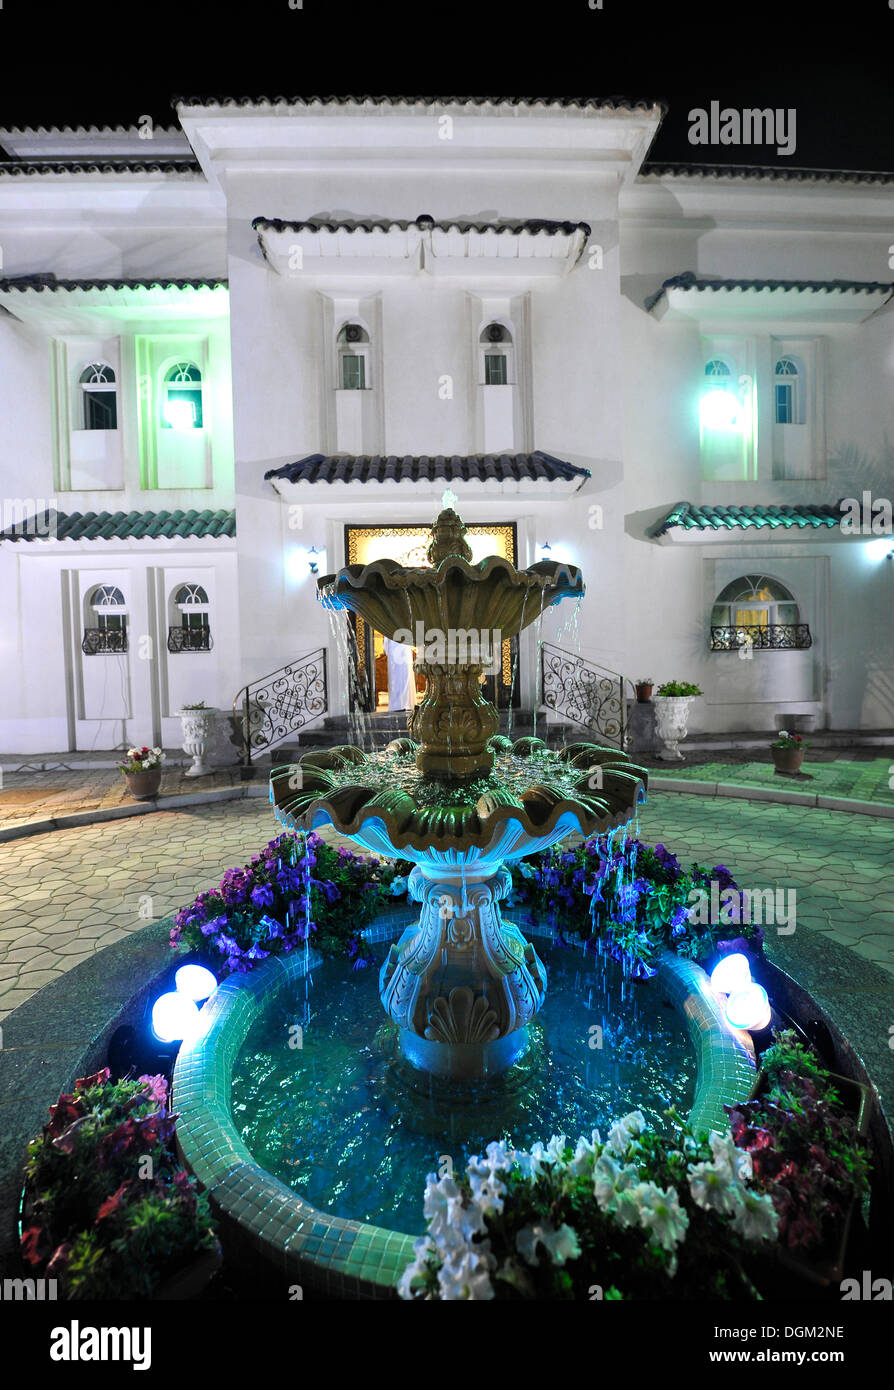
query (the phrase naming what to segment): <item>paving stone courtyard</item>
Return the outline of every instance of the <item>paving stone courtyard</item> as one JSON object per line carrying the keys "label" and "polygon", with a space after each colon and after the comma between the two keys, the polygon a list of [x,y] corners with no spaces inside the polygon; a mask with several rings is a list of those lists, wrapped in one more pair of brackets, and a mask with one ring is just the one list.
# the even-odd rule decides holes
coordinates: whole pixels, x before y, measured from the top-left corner
{"label": "paving stone courtyard", "polygon": [[[212,886],[226,868],[243,863],[278,830],[267,800],[257,799],[190,807],[46,833],[0,844],[0,1020],[49,981],[95,952],[188,903],[200,889]],[[654,792],[640,816],[640,835],[645,841],[666,843],[683,862],[724,863],[745,888],[795,888],[797,895],[797,933],[821,933],[894,974],[894,821],[797,806]],[[784,963],[787,938],[778,936],[773,952]]]}

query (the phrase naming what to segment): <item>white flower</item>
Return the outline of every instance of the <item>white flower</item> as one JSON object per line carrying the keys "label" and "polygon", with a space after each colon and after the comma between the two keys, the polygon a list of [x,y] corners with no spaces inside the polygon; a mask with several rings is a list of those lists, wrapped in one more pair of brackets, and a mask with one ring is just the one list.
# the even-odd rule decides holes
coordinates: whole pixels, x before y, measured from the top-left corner
{"label": "white flower", "polygon": [[[490,1170],[485,1170],[484,1174],[469,1172],[472,1199],[480,1213],[484,1213],[492,1211],[499,1213],[503,1212],[505,1185],[496,1173]],[[484,1230],[483,1221],[480,1228]]]}
{"label": "white flower", "polygon": [[662,1189],[652,1182],[639,1184],[630,1194],[637,1204],[641,1223],[663,1249],[672,1250],[684,1239],[689,1222],[688,1214],[680,1205],[675,1188]]}
{"label": "white flower", "polygon": [[689,1168],[689,1184],[691,1195],[698,1206],[705,1210],[712,1210],[723,1213],[731,1213],[735,1208],[738,1198],[738,1192],[733,1173],[727,1165],[702,1162]]}
{"label": "white flower", "polygon": [[608,1148],[619,1157],[623,1157],[631,1141],[643,1133],[646,1128],[646,1121],[642,1112],[637,1110],[615,1122],[610,1129],[607,1144]]}
{"label": "white flower", "polygon": [[[414,1252],[415,1258],[407,1267],[398,1283],[398,1293],[401,1298],[409,1300],[417,1300],[423,1297],[420,1291],[414,1291],[412,1287],[414,1279],[424,1277],[427,1272],[427,1258],[437,1254],[434,1243],[429,1236],[424,1236],[417,1239],[414,1243]],[[430,1298],[430,1294],[425,1294],[424,1298]]]}
{"label": "white flower", "polygon": [[530,1265],[535,1266],[539,1264],[537,1250],[538,1244],[543,1246],[555,1264],[562,1265],[568,1260],[577,1258],[581,1252],[580,1247],[575,1231],[565,1223],[557,1230],[548,1222],[526,1225],[516,1235],[516,1246],[520,1255]]}
{"label": "white flower", "polygon": [[721,1135],[713,1131],[708,1137],[715,1164],[719,1167],[725,1167],[732,1177],[741,1183],[752,1177],[752,1160],[750,1154],[736,1146],[730,1134]]}
{"label": "white flower", "polygon": [[515,1160],[523,1175],[529,1179],[536,1179],[542,1173],[545,1157],[544,1145],[538,1141],[528,1151],[522,1150],[516,1151]]}
{"label": "white flower", "polygon": [[609,1208],[613,1220],[621,1227],[638,1226],[642,1224],[641,1208],[636,1195],[636,1187],[630,1187],[616,1192],[614,1205]]}
{"label": "white flower", "polygon": [[548,1144],[545,1157],[550,1162],[554,1164],[562,1164],[564,1151],[568,1146],[568,1138],[564,1135],[552,1136]]}
{"label": "white flower", "polygon": [[503,1142],[494,1141],[488,1144],[484,1158],[477,1156],[470,1158],[467,1169],[470,1175],[474,1172],[482,1176],[486,1174],[490,1176],[497,1172],[507,1171],[512,1167],[515,1155]]}
{"label": "white flower", "polygon": [[[602,1152],[594,1166],[594,1194],[601,1209],[610,1212],[616,1212],[622,1204],[620,1198],[639,1182],[639,1174],[635,1165],[622,1165],[606,1151]],[[620,1224],[631,1224],[626,1218]]]}
{"label": "white flower", "polygon": [[778,1218],[772,1199],[769,1195],[755,1193],[740,1189],[740,1200],[737,1204],[732,1223],[734,1227],[746,1240],[753,1241],[761,1239],[771,1240],[777,1236]]}
{"label": "white flower", "polygon": [[135,760],[139,758],[141,751],[140,749],[134,748],[132,747],[127,750],[127,758],[131,760]]}
{"label": "white flower", "polygon": [[588,1141],[582,1135],[578,1140],[574,1155],[567,1166],[569,1172],[577,1176],[585,1175],[593,1170],[596,1155],[595,1146],[599,1142],[598,1131],[593,1132],[593,1142]]}
{"label": "white flower", "polygon": [[438,1284],[442,1300],[486,1300],[495,1298],[489,1271],[494,1262],[487,1249],[474,1250],[469,1250],[445,1261],[438,1272]]}

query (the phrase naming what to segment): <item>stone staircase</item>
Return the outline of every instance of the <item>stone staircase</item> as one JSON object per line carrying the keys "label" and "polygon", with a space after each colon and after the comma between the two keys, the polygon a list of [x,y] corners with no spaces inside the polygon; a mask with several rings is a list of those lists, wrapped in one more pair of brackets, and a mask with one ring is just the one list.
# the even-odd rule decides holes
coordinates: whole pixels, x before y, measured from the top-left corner
{"label": "stone staircase", "polygon": [[[407,712],[382,712],[366,716],[329,715],[309,729],[275,747],[260,760],[265,766],[275,766],[294,761],[313,748],[323,748],[350,742],[369,751],[382,748],[393,739],[407,734]],[[535,734],[552,748],[588,737],[587,731],[567,722],[547,723],[545,715],[531,709],[500,710],[500,733],[514,739]]]}

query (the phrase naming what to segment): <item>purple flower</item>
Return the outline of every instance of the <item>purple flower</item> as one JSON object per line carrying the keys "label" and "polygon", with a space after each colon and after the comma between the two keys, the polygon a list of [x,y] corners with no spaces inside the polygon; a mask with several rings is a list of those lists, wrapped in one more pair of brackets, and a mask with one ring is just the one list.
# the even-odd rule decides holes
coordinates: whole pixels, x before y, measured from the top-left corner
{"label": "purple flower", "polygon": [[252,889],[250,894],[252,902],[256,907],[261,907],[272,906],[274,899],[274,895],[273,890],[269,884],[260,884]]}

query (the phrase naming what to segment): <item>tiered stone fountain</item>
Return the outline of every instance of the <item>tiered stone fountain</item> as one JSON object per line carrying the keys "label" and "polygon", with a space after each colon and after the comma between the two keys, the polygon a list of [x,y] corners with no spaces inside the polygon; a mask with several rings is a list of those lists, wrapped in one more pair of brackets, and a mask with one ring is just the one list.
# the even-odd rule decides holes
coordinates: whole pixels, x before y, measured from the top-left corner
{"label": "tiered stone fountain", "polygon": [[331,823],[339,833],[380,854],[414,861],[408,892],[421,906],[420,917],[392,947],[379,975],[382,1006],[399,1026],[402,1049],[412,1063],[439,1076],[462,1078],[494,1073],[512,1064],[527,1044],[527,1025],[545,1001],[546,969],[516,926],[502,918],[500,904],[512,886],[506,862],[527,856],[576,832],[589,836],[627,824],[644,798],[648,775],[617,748],[579,742],[552,753],[539,738],[501,739],[497,710],[480,692],[487,660],[475,636],[497,630],[504,641],[537,620],[548,605],[585,593],[580,570],[563,562],[544,561],[520,571],[502,557],[490,556],[474,565],[461,518],[447,507],[432,526],[428,567],[406,568],[387,558],[318,579],[319,597],[328,608],[353,610],[382,635],[400,641],[423,629],[427,641],[416,667],[426,678],[425,696],[409,718],[409,736],[370,756],[353,744],[303,755],[300,764],[274,769],[270,797],[283,826],[306,831]]}

